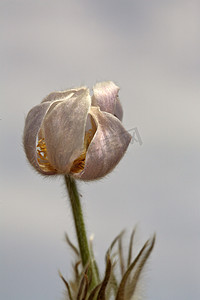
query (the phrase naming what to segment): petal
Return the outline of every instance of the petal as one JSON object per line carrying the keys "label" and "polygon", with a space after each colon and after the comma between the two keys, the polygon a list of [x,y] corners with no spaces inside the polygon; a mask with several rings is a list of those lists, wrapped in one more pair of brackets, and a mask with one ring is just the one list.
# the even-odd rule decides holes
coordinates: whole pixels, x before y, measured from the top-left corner
{"label": "petal", "polygon": [[97,107],[91,107],[89,113],[93,118],[97,126],[97,130],[95,134],[93,139],[90,144],[86,155],[85,168],[81,173],[77,174],[73,174],[74,177],[85,180],[92,180],[100,178],[112,171],[112,170],[118,163],[123,156],[131,140],[131,136],[124,128],[121,123],[117,118],[110,114],[105,112],[101,112]]}
{"label": "petal", "polygon": [[76,95],[77,97],[80,93],[81,95],[84,89],[85,91],[85,87],[79,87],[81,88],[74,89],[70,89],[62,91],[56,91],[51,93],[43,99],[42,103],[44,102],[51,101],[49,102],[60,100],[66,100]]}
{"label": "petal", "polygon": [[115,116],[121,121],[122,121],[123,115],[123,110],[120,102],[118,98],[118,96],[116,100],[116,105],[114,111],[114,116]]}
{"label": "petal", "polygon": [[97,106],[99,106],[101,111],[109,112],[110,113],[114,115],[119,119],[122,120],[122,118],[123,112],[122,107],[118,98],[119,87],[115,85],[112,81],[108,81],[106,82],[101,82],[96,84],[93,88],[94,96],[93,94],[92,101],[92,105]]}
{"label": "petal", "polygon": [[42,122],[47,111],[51,103],[50,102],[46,102],[38,105],[31,109],[31,110],[28,114],[26,119],[25,124],[23,139],[24,147],[26,155],[28,159],[34,168],[38,171],[43,174],[55,174],[55,172],[44,172],[39,166],[37,159],[37,153],[36,148],[38,132],[39,132]]}
{"label": "petal", "polygon": [[88,89],[82,87],[81,92],[76,93],[69,99],[67,99],[59,103],[51,110],[46,114],[44,121],[42,125],[42,131],[45,141],[47,149],[49,163],[60,173],[68,173],[74,160],[80,155],[83,150],[85,131],[86,122],[88,113],[91,103],[91,98]]}

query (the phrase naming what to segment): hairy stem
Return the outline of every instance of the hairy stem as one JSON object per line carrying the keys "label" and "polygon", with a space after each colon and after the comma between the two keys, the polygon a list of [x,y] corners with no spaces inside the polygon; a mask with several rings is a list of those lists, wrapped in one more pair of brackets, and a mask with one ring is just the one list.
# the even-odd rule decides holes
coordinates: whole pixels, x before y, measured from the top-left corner
{"label": "hairy stem", "polygon": [[90,287],[91,289],[97,285],[98,283],[98,278],[94,264],[94,262],[90,253],[89,248],[86,231],[83,216],[82,209],[77,188],[76,182],[71,176],[67,175],[65,175],[65,181],[67,188],[70,201],[72,210],[75,227],[78,241],[80,253],[81,258],[83,267],[85,267],[88,263],[88,277],[89,275],[91,281],[91,285]]}

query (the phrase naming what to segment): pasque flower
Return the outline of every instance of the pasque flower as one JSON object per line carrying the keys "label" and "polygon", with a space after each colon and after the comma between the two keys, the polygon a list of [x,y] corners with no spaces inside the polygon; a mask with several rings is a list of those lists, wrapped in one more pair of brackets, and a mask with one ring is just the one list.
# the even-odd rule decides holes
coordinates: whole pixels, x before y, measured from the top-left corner
{"label": "pasque flower", "polygon": [[90,180],[101,178],[110,172],[118,163],[124,154],[131,140],[131,135],[126,131],[121,123],[123,112],[118,96],[119,89],[112,81],[97,83],[93,88],[93,95],[90,96],[88,88],[83,87],[50,93],[40,104],[32,108],[28,114],[25,122],[24,135],[24,146],[27,157],[32,166],[40,173],[45,175],[64,174],[69,174],[77,179]]}

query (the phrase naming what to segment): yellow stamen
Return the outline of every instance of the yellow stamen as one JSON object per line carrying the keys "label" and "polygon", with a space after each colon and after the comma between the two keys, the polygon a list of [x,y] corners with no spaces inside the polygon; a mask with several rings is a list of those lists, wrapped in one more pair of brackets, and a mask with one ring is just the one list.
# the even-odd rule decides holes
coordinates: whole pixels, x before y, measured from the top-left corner
{"label": "yellow stamen", "polygon": [[79,173],[84,170],[85,165],[86,153],[90,143],[94,135],[94,133],[93,129],[91,129],[87,131],[84,138],[84,150],[79,157],[75,160],[74,161],[72,166],[70,170],[70,172],[75,173]]}
{"label": "yellow stamen", "polygon": [[86,153],[87,152],[83,153],[75,160],[74,161],[72,166],[70,170],[70,172],[75,173],[79,173],[83,170],[85,166],[85,161]]}
{"label": "yellow stamen", "polygon": [[56,171],[55,168],[52,167],[48,160],[47,153],[46,142],[45,144],[44,138],[43,138],[39,140],[37,146],[37,153],[38,155],[37,160],[41,169],[44,171]]}

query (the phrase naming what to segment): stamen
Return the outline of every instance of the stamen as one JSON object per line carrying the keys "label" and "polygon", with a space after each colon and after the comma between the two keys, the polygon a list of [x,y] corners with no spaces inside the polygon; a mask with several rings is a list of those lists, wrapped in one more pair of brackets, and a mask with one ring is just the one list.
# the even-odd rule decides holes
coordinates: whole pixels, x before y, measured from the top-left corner
{"label": "stamen", "polygon": [[70,172],[75,173],[79,173],[84,170],[85,165],[86,153],[89,146],[93,138],[95,131],[94,133],[93,129],[89,129],[85,134],[84,141],[84,150],[80,156],[75,160],[74,161],[72,166],[70,170]]}
{"label": "stamen", "polygon": [[75,173],[79,173],[83,170],[85,166],[85,161],[86,153],[87,152],[83,153],[75,160],[74,161],[72,166],[70,170],[70,172]]}
{"label": "stamen", "polygon": [[47,153],[46,142],[45,144],[44,138],[43,138],[39,140],[36,149],[37,147],[37,153],[38,155],[37,160],[41,169],[44,171],[56,171],[55,168],[52,167],[48,160]]}

